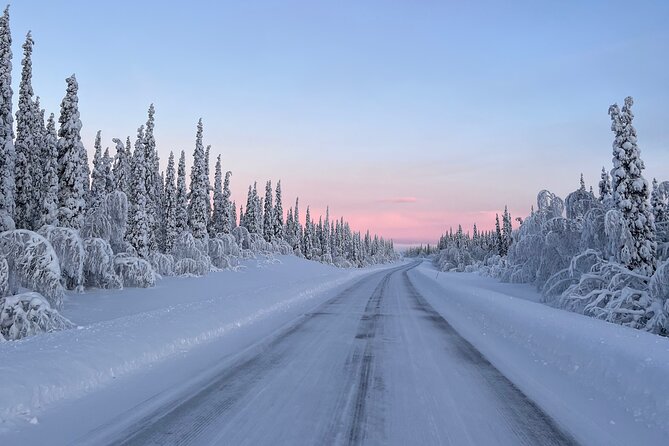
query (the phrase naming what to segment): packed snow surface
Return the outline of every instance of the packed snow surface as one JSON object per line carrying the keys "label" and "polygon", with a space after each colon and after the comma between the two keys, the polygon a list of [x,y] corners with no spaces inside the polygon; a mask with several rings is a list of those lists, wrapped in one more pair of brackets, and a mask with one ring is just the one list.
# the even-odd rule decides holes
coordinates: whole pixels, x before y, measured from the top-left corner
{"label": "packed snow surface", "polygon": [[0,418],[0,442],[10,444],[369,444],[536,445],[540,444],[665,445],[669,434],[669,339],[538,304],[536,295],[529,286],[502,284],[473,274],[439,273],[425,261],[355,271],[338,269],[292,257],[280,257],[281,264],[266,260],[249,262],[241,272],[220,272],[201,278],[160,279],[155,289],[104,290],[66,296],[64,314],[81,328],[0,344]]}

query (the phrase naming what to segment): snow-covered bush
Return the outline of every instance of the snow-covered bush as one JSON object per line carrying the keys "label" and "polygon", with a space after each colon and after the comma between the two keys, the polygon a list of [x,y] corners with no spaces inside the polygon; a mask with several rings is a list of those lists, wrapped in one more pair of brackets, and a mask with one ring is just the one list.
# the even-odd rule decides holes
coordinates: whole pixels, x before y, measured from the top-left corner
{"label": "snow-covered bush", "polygon": [[122,280],[124,287],[137,287],[141,288],[154,287],[156,278],[155,274],[149,262],[143,259],[122,253],[114,256],[114,268],[116,273]]}
{"label": "snow-covered bush", "polygon": [[9,267],[7,262],[4,257],[0,257],[0,298],[9,295]]}
{"label": "snow-covered bush", "polygon": [[28,292],[11,296],[0,298],[0,338],[7,340],[16,340],[39,333],[48,332],[71,328],[75,325],[59,314],[57,310],[53,309],[46,298],[36,292]]}
{"label": "snow-covered bush", "polygon": [[595,207],[599,207],[600,204],[591,192],[586,191],[584,183],[579,189],[567,195],[564,203],[566,210],[566,215],[568,219],[578,220],[583,218],[588,211]]}
{"label": "snow-covered bush", "polygon": [[[225,240],[217,237],[209,239],[209,246],[208,253],[211,260],[211,264],[218,269],[225,269],[233,267],[232,256],[228,253],[230,250],[230,240]],[[233,239],[231,243],[235,243]]]}
{"label": "snow-covered bush", "polygon": [[251,244],[250,233],[245,227],[241,226],[236,226],[231,232],[231,233],[235,239],[237,244],[240,249],[251,249]]}
{"label": "snow-covered bush", "polygon": [[116,190],[106,196],[105,201],[106,208],[111,227],[109,242],[114,252],[118,253],[126,251],[125,234],[127,229],[128,211],[128,202],[126,194],[120,190]]}
{"label": "snow-covered bush", "polygon": [[34,232],[20,229],[0,233],[0,253],[8,263],[8,276],[9,294],[17,294],[20,286],[39,292],[46,297],[53,308],[61,309],[64,291],[61,281],[61,271],[58,258],[54,249],[47,239]]}
{"label": "snow-covered bush", "polygon": [[579,252],[581,235],[580,230],[580,225],[576,221],[560,217],[555,217],[545,222],[542,229],[545,234],[544,239],[544,244],[541,254],[541,261],[536,274],[535,284],[541,289],[551,276],[556,273],[567,267],[572,257]]}
{"label": "snow-covered bush", "polygon": [[652,315],[649,319],[646,328],[649,331],[666,336],[669,336],[669,261],[664,261],[657,267],[656,271],[650,280],[649,287],[649,291],[653,301],[651,307]]}
{"label": "snow-covered bush", "polygon": [[172,250],[172,254],[175,262],[174,269],[176,275],[195,275],[200,276],[205,275],[211,270],[211,259],[207,253],[209,241],[208,238],[199,239],[195,239],[190,232],[183,232],[174,242]]}
{"label": "snow-covered bush", "polygon": [[111,289],[117,289],[122,287],[121,279],[116,275],[114,265],[114,254],[112,248],[106,240],[99,238],[88,238],[84,240],[85,257],[84,266],[84,273],[86,286]]}
{"label": "snow-covered bush", "polygon": [[63,279],[66,288],[71,290],[75,289],[80,292],[83,292],[84,278],[84,266],[85,252],[82,240],[78,231],[70,228],[60,227],[45,225],[38,232],[50,242],[54,249],[58,258]]}
{"label": "snow-covered bush", "polygon": [[111,237],[112,229],[112,225],[108,213],[105,200],[88,210],[84,219],[80,232],[83,238],[100,238],[109,241]]}
{"label": "snow-covered bush", "polygon": [[165,254],[157,252],[153,252],[150,256],[150,262],[155,272],[156,272],[162,276],[170,276],[174,275],[174,260],[173,256],[169,254]]}
{"label": "snow-covered bush", "polygon": [[582,221],[580,247],[581,251],[592,249],[602,253],[607,253],[607,241],[605,227],[605,218],[606,212],[602,205],[597,206],[594,206],[584,214]]}

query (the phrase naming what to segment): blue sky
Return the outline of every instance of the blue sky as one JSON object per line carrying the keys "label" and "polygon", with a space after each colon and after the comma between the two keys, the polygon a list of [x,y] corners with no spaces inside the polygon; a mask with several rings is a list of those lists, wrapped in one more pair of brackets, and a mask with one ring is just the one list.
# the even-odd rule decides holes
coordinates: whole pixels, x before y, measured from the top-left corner
{"label": "blue sky", "polygon": [[30,28],[35,42],[33,59],[34,87],[47,110],[57,114],[68,74],[78,74],[84,142],[91,151],[95,130],[102,129],[105,143],[111,146],[111,138],[134,135],[152,101],[156,107],[156,137],[163,162],[171,150],[193,150],[196,119],[204,118],[206,140],[233,173],[233,194],[240,200],[251,180],[282,179],[287,202],[299,194],[303,205],[310,204],[320,213],[328,203],[335,214],[349,216],[352,222],[406,242],[430,241],[452,224],[491,226],[494,211],[508,204],[514,215],[526,214],[539,189],[547,188],[563,196],[577,187],[580,172],[595,188],[601,166],[610,166],[612,137],[606,109],[629,94],[635,97],[636,126],[648,176],[669,179],[669,89],[669,1],[526,1],[510,2],[430,1],[247,1],[138,2],[134,1],[18,1],[11,5],[11,24],[14,37],[14,83],[18,83],[22,40]]}

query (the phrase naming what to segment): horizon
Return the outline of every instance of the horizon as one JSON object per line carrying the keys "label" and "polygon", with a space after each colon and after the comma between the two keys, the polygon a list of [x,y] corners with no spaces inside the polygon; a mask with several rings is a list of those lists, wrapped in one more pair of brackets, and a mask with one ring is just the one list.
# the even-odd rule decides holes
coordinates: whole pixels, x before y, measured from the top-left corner
{"label": "horizon", "polygon": [[[190,170],[197,118],[203,118],[205,144],[212,144],[211,163],[222,153],[223,169],[232,171],[232,199],[243,204],[249,183],[282,180],[284,209],[288,210],[299,195],[302,220],[308,205],[317,219],[329,205],[332,217],[343,216],[355,230],[375,233],[402,245],[436,244],[440,235],[461,223],[466,232],[475,223],[483,230],[494,228],[494,216],[508,206],[513,217],[526,217],[540,189],[547,189],[562,197],[578,188],[580,173],[596,191],[602,165],[610,170],[612,137],[607,107],[629,95],[635,98],[635,122],[648,178],[669,179],[668,128],[665,107],[669,94],[664,86],[669,46],[669,5],[662,2],[598,2],[540,5],[520,1],[511,5],[420,4],[399,2],[346,2],[334,7],[293,0],[289,9],[277,2],[237,5],[197,2],[188,10],[122,1],[107,5],[68,0],[66,9],[54,2],[38,1],[11,5],[14,92],[18,92],[24,36],[30,29],[35,43],[33,55],[33,87],[47,113],[58,114],[67,76],[75,72],[78,80],[83,143],[91,156],[96,130],[102,130],[103,146],[113,148],[111,138],[133,139],[151,103],[156,105],[156,138],[163,171],[170,151],[185,149]],[[62,26],[75,9],[80,27]]]}

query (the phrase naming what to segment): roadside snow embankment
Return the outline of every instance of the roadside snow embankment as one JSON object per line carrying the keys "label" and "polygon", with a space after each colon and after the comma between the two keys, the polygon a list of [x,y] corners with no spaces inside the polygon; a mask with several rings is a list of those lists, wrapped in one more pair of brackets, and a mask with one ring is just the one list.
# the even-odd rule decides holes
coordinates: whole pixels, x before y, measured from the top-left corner
{"label": "roadside snow embankment", "polygon": [[63,314],[80,327],[73,329],[0,344],[0,432],[4,422],[7,428],[16,420],[35,420],[34,413],[61,401],[79,397],[105,386],[118,378],[130,375],[202,344],[222,338],[239,329],[251,330],[250,335],[262,333],[295,317],[327,296],[327,292],[366,272],[362,270],[343,270],[291,257],[281,257],[279,261],[248,261],[240,272],[223,271],[200,278],[165,278],[153,289],[96,290],[82,294],[70,294],[66,298]]}
{"label": "roadside snow embankment", "polygon": [[424,263],[409,273],[415,286],[448,321],[514,383],[584,444],[665,444],[669,435],[669,339],[550,307],[513,296],[514,288],[500,283],[495,290],[492,280],[465,273],[438,273],[432,266]]}

